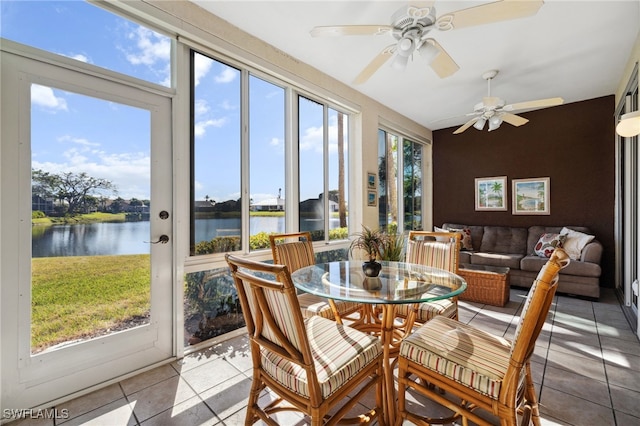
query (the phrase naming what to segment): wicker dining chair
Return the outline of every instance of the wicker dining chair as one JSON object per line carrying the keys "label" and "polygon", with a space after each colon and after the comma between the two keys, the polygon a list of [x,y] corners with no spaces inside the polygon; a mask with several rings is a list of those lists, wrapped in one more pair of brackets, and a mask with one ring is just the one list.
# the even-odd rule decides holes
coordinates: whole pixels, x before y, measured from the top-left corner
{"label": "wicker dining chair", "polygon": [[[292,273],[301,268],[315,264],[315,257],[312,240],[311,233],[307,232],[273,234],[269,235],[274,264],[287,265],[290,273]],[[346,318],[356,321],[362,318],[362,304],[338,300],[327,299],[307,293],[299,293],[298,300],[305,317],[317,315],[340,322]],[[354,314],[358,315],[357,319]]]}
{"label": "wicker dining chair", "polygon": [[[462,417],[465,426],[469,420],[479,425],[492,425],[487,420],[474,412],[479,408],[497,417],[503,426],[516,424],[518,415],[522,416],[520,425],[529,425],[531,419],[535,425],[540,425],[539,412],[530,367],[530,361],[536,341],[543,326],[556,291],[559,271],[569,263],[569,257],[563,249],[557,248],[540,272],[529,291],[516,329],[513,342],[443,316],[437,317],[418,328],[402,342],[399,356],[398,383],[399,425],[403,418],[419,425],[452,423]],[[405,396],[412,389],[454,412],[448,419],[426,417],[416,412],[410,412]],[[446,397],[423,383],[433,384],[448,392]]]}
{"label": "wicker dining chair", "polygon": [[[406,252],[406,262],[424,265],[446,270],[453,273],[458,273],[460,245],[460,234],[455,232],[409,231]],[[418,304],[410,304],[398,305],[395,315],[401,318],[408,318],[411,312],[415,315],[408,320],[407,328],[411,329],[414,323],[423,324],[437,316],[445,316],[454,319],[458,319],[458,308],[457,297]]]}
{"label": "wicker dining chair", "polygon": [[[250,425],[260,420],[268,424],[277,424],[272,415],[282,411],[298,411],[310,416],[310,425],[335,424],[340,420],[361,424],[368,424],[376,420],[381,421],[383,382],[382,358],[383,350],[379,339],[321,316],[303,318],[294,286],[287,266],[270,264],[243,259],[227,254],[226,260],[230,267],[243,312],[249,337],[253,367],[252,382],[248,402],[245,425]],[[344,418],[365,396],[371,397],[370,390],[375,392],[375,407],[357,417],[349,419]],[[279,396],[272,402],[259,406],[259,398],[265,387]]]}

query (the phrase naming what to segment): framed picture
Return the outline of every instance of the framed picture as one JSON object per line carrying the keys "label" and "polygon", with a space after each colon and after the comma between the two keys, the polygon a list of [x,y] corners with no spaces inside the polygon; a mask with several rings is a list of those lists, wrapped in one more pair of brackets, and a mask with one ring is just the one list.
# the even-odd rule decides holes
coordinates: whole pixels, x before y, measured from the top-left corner
{"label": "framed picture", "polygon": [[550,215],[550,178],[546,177],[544,178],[516,179],[512,181],[513,186],[512,205],[513,205],[512,214],[517,215]]}
{"label": "framed picture", "polygon": [[368,189],[373,190],[371,189],[376,189],[376,175],[373,173],[367,173],[367,185]]}
{"label": "framed picture", "polygon": [[507,191],[506,187],[507,183],[507,176],[501,176],[497,177],[475,178],[475,211],[507,211]]}
{"label": "framed picture", "polygon": [[367,205],[370,206],[374,206],[374,208],[377,204],[377,195],[376,191],[368,191],[367,194]]}

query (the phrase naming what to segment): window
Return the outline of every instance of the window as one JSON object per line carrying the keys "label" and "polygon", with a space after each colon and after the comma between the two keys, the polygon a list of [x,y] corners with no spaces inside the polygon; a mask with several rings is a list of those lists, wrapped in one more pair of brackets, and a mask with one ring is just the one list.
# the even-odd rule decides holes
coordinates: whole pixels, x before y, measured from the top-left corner
{"label": "window", "polygon": [[171,39],[147,27],[138,24],[84,1],[4,1],[0,3],[1,11],[1,36],[5,38],[83,62],[95,65],[130,76],[167,87],[171,87]]}
{"label": "window", "polygon": [[[298,102],[291,109],[286,106],[287,94],[295,89],[254,75],[248,70],[234,66],[192,51],[192,181],[191,186],[192,202],[191,255],[261,250],[269,247],[268,234],[298,231],[311,231],[315,242],[347,238],[348,148],[348,115],[322,102],[298,95]],[[298,129],[298,137],[288,142],[284,131],[289,127]],[[287,164],[285,158],[297,158],[297,164]],[[287,218],[297,207],[298,215]]]}
{"label": "window", "polygon": [[325,230],[329,230],[329,240],[347,238],[347,201],[346,166],[347,148],[346,139],[348,122],[345,115],[324,105],[299,95],[299,212],[299,230],[311,232],[314,241],[327,239]]}
{"label": "window", "polygon": [[379,226],[383,229],[389,228],[407,230],[422,229],[423,223],[423,145],[395,133],[379,128],[378,135],[378,198]]}

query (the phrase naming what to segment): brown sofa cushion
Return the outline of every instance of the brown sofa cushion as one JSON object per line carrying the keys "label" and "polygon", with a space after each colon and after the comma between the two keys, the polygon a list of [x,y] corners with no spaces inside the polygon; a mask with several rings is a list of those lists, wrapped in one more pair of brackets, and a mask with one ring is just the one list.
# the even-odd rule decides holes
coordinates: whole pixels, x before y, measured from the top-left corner
{"label": "brown sofa cushion", "polygon": [[485,226],[481,244],[480,251],[486,253],[497,253],[523,255],[521,257],[527,254],[527,240],[528,232],[527,228],[490,226]]}
{"label": "brown sofa cushion", "polygon": [[504,267],[508,267],[512,269],[520,269],[520,261],[524,256],[520,254],[496,253],[475,252],[470,254],[470,263],[480,265],[484,265]]}
{"label": "brown sofa cushion", "polygon": [[[591,277],[600,277],[601,273],[601,266],[595,263],[576,261],[571,261],[562,271],[561,275],[569,275]],[[520,265],[520,270],[527,271],[538,272],[548,259],[533,255],[528,255],[521,260]]]}

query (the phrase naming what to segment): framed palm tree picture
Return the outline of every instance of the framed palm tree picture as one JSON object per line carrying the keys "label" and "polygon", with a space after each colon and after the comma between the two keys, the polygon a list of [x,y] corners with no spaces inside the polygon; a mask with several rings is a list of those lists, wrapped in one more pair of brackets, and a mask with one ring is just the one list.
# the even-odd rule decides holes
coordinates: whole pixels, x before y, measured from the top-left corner
{"label": "framed palm tree picture", "polygon": [[507,177],[505,176],[494,177],[475,178],[475,211],[506,211],[507,209],[506,191]]}
{"label": "framed palm tree picture", "polygon": [[513,207],[512,214],[517,215],[550,215],[550,178],[546,177],[545,178],[513,179],[513,192],[512,199]]}

